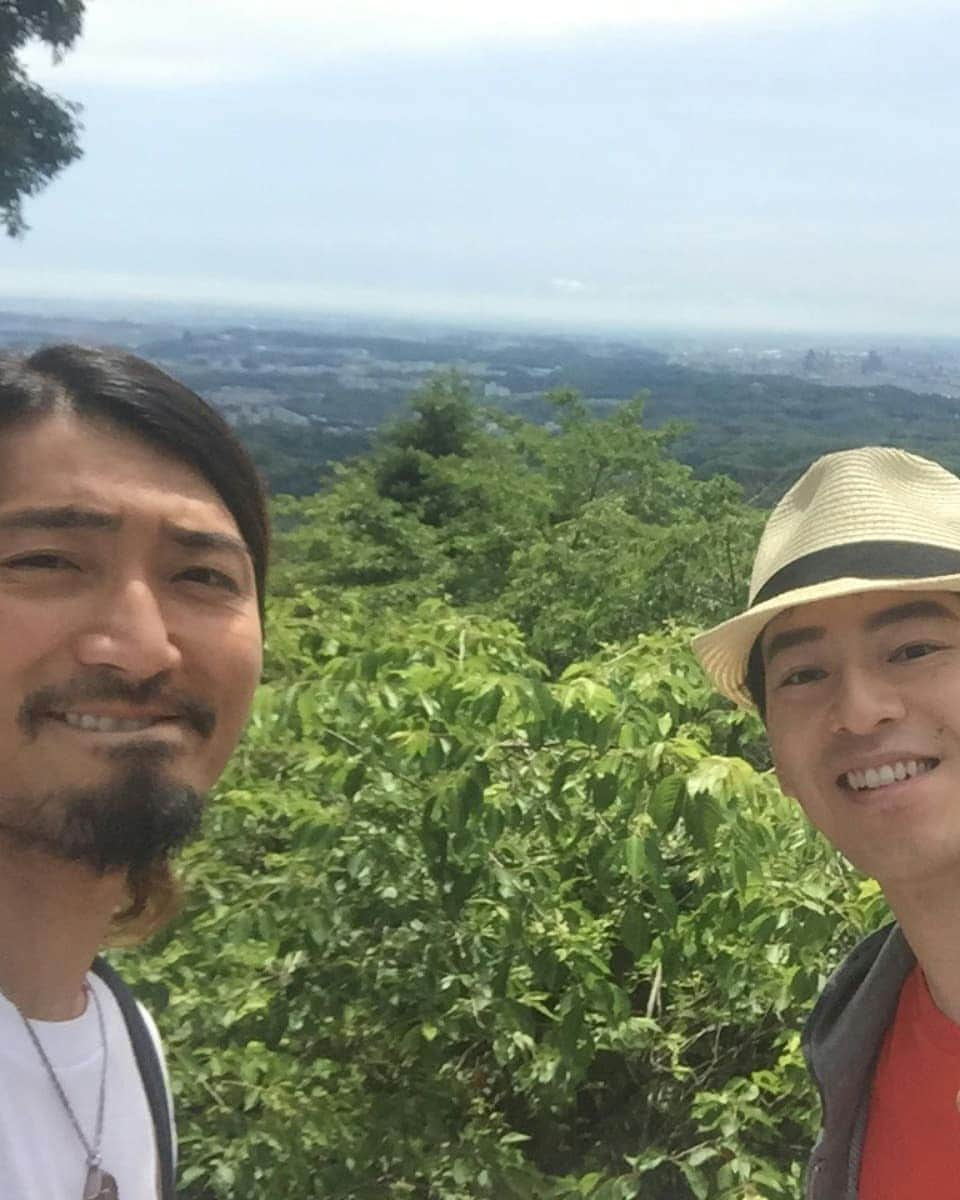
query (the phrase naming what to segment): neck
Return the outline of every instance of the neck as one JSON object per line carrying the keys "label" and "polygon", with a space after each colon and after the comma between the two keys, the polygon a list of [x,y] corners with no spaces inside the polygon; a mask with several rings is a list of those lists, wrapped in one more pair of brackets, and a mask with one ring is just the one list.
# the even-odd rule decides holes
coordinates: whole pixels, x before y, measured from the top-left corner
{"label": "neck", "polygon": [[54,859],[35,850],[22,850],[0,842],[0,990],[26,1017],[42,1020],[67,1020],[81,1015],[85,1007],[84,981],[88,969],[102,944],[114,912],[125,899],[125,879],[122,873],[100,876],[87,867]]}
{"label": "neck", "polygon": [[923,971],[932,997],[938,1009],[955,1023],[960,1025],[960,938],[956,935],[960,927],[960,887],[954,878],[884,889],[886,896]]}

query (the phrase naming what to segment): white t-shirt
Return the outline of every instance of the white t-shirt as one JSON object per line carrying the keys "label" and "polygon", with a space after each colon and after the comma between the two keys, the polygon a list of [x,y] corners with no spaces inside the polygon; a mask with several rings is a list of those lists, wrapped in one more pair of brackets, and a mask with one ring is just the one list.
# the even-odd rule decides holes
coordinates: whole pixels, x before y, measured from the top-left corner
{"label": "white t-shirt", "polygon": [[[0,1196],[5,1200],[81,1200],[87,1172],[85,1151],[15,1007],[0,994]],[[91,973],[86,978],[102,1003],[108,1051],[101,1166],[115,1176],[121,1200],[158,1200],[158,1162],[152,1118],[123,1016],[109,988]],[[82,1017],[62,1022],[32,1022],[88,1142],[93,1143],[98,1103],[102,1050],[95,1003],[89,1001]],[[161,1047],[155,1026],[145,1011],[141,1009],[159,1052]]]}

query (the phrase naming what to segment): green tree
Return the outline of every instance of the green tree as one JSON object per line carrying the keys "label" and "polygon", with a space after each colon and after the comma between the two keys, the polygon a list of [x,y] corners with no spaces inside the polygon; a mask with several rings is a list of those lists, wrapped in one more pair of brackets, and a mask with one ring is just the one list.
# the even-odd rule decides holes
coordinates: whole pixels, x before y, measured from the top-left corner
{"label": "green tree", "polygon": [[[738,486],[722,476],[703,482],[668,454],[680,427],[650,429],[643,425],[645,398],[639,397],[601,417],[570,390],[552,394],[551,403],[558,420],[547,427],[474,405],[464,382],[446,375],[414,399],[412,416],[388,429],[371,459],[340,469],[334,487],[324,497],[282,504],[287,534],[280,539],[281,589],[406,581],[421,596],[447,596],[457,605],[480,606],[516,622],[530,639],[530,648],[555,671],[601,646],[653,628],[669,616],[707,624],[734,612],[742,599],[760,515],[744,503]],[[380,577],[356,575],[360,563]]]}
{"label": "green tree", "polygon": [[47,93],[29,78],[17,55],[29,41],[39,40],[49,46],[58,59],[80,36],[85,0],[6,0],[0,6],[0,218],[9,236],[21,235],[27,227],[23,215],[23,201],[39,192],[54,176],[82,154],[78,142],[78,105]]}
{"label": "green tree", "polygon": [[[816,1121],[816,1101],[802,1061],[798,1030],[830,964],[886,915],[878,889],[840,861],[775,786],[759,721],[713,695],[689,649],[690,624],[719,619],[739,604],[760,514],[744,504],[738,486],[724,476],[700,481],[668,455],[674,431],[645,429],[641,399],[600,417],[569,392],[555,397],[551,428],[476,409],[461,387],[442,380],[368,460],[337,467],[330,490],[313,498],[277,500],[278,562],[269,606],[265,673],[248,732],[208,813],[207,837],[184,856],[190,891],[185,920],[125,966],[157,1013],[166,1039],[179,1112],[184,1200],[283,1195],[384,1200],[795,1200]],[[381,467],[395,451],[416,455],[422,473],[415,488],[383,494]]]}
{"label": "green tree", "polygon": [[451,568],[435,530],[396,502],[379,495],[373,483],[370,465],[362,462],[351,467],[337,465],[334,469],[335,485],[328,492],[306,498],[279,497],[274,503],[274,517],[278,532],[276,557],[271,584],[274,595],[294,597],[307,588],[332,600],[358,590],[385,606],[402,607],[445,590]]}
{"label": "green tree", "polygon": [[647,397],[638,396],[601,419],[574,392],[562,391],[551,396],[560,418],[558,430],[519,425],[515,437],[548,484],[551,500],[549,518],[537,537],[518,545],[494,609],[516,621],[528,635],[530,648],[556,670],[595,651],[601,644],[623,640],[672,618],[707,624],[734,613],[743,599],[761,514],[744,503],[739,486],[722,475],[703,482],[667,453],[683,429],[676,425],[650,430],[643,423]]}
{"label": "green tree", "polygon": [[687,647],[689,630],[666,630],[600,653],[550,682],[513,624],[430,600],[392,611],[371,594],[325,599],[306,593],[271,604],[268,669],[245,743],[208,814],[207,839],[188,851],[189,924],[125,965],[157,1013],[166,1039],[180,1122],[183,1195],[190,1200],[291,1195],[369,1200],[795,1200],[816,1108],[799,1050],[798,1028],[830,962],[884,914],[875,889],[836,858],[767,775],[748,765],[760,725],[714,697]]}
{"label": "green tree", "polygon": [[475,454],[483,444],[480,434],[481,414],[472,400],[469,386],[454,372],[434,380],[412,398],[410,416],[390,423],[381,434],[375,457],[374,478],[378,494],[416,512],[420,520],[429,525],[440,525],[463,509],[455,485],[441,466],[448,459],[463,460]]}
{"label": "green tree", "polygon": [[462,457],[468,454],[479,425],[479,415],[473,402],[469,385],[454,371],[436,378],[411,400],[411,416],[388,425],[381,436],[381,444],[385,447],[416,450],[434,458],[454,455]]}

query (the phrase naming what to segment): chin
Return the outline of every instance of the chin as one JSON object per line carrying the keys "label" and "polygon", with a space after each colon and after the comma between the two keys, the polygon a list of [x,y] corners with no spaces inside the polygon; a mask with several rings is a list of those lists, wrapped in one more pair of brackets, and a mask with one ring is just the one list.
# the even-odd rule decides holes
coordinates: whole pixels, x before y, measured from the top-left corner
{"label": "chin", "polygon": [[117,872],[142,872],[168,859],[198,833],[206,800],[203,792],[152,765],[136,762],[98,782],[76,784],[13,804],[10,812],[32,816],[22,821],[13,816],[4,826],[6,832],[23,846],[39,850],[55,858],[84,865],[101,875]]}

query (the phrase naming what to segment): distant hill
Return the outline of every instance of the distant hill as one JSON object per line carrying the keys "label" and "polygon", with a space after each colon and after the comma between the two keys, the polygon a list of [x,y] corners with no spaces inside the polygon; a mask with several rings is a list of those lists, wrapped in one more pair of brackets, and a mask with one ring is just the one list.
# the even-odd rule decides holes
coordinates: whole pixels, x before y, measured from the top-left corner
{"label": "distant hill", "polygon": [[687,426],[674,451],[702,477],[722,472],[737,479],[756,503],[768,505],[820,452],[876,441],[928,453],[960,472],[960,401],[935,394],[923,395],[894,386],[831,386],[782,373],[753,375],[724,370],[710,371],[671,362],[665,353],[629,341],[475,333],[426,337],[378,336],[297,330],[263,330],[245,326],[157,340],[141,346],[141,352],[164,363],[215,402],[239,388],[254,388],[288,411],[310,417],[311,426],[301,430],[267,417],[251,428],[250,414],[238,418],[277,490],[299,493],[316,483],[332,461],[362,453],[378,427],[405,408],[411,394],[434,374],[453,369],[467,379],[480,400],[542,423],[552,418],[545,394],[556,388],[574,388],[601,409],[647,391],[647,417],[653,427],[675,420]]}
{"label": "distant hill", "polygon": [[[803,377],[803,355],[796,356],[798,376],[787,375],[779,362],[776,373],[748,374],[732,369],[707,370],[635,341],[595,337],[546,336],[478,331],[393,333],[249,325],[183,327],[128,322],[40,318],[0,312],[0,343],[18,351],[51,339],[120,344],[164,366],[218,406],[240,428],[275,491],[304,495],[321,487],[334,462],[366,453],[378,428],[405,410],[411,395],[436,374],[453,369],[466,380],[479,400],[541,423],[554,417],[544,394],[558,388],[574,388],[601,410],[646,391],[646,417],[653,427],[673,420],[686,426],[673,451],[702,477],[723,473],[736,478],[753,501],[766,506],[821,452],[871,442],[893,444],[926,453],[960,473],[960,399],[910,391],[862,376],[841,387]],[[955,347],[927,347],[918,382],[960,369]]]}

